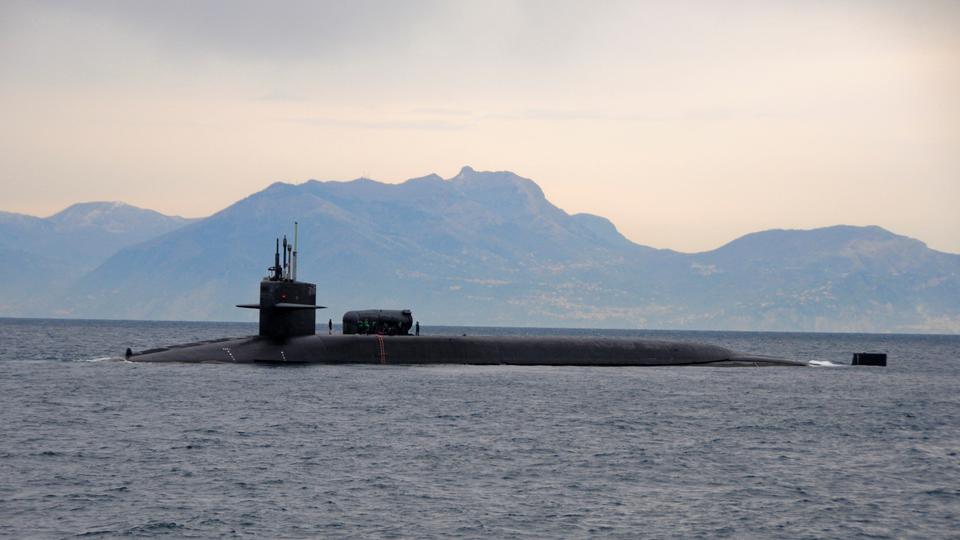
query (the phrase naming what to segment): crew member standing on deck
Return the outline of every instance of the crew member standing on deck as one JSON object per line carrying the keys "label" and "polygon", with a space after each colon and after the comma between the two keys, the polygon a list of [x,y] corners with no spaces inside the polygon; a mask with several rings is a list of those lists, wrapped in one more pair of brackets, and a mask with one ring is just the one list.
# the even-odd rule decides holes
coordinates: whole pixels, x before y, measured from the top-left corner
{"label": "crew member standing on deck", "polygon": [[415,335],[418,336],[420,335],[420,325],[419,321],[417,321],[415,327]]}

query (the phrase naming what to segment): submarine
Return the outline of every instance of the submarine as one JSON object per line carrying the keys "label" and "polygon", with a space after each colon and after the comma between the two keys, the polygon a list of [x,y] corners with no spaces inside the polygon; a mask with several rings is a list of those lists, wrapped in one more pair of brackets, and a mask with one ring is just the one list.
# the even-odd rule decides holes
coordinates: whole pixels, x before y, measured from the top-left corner
{"label": "submarine", "polygon": [[256,336],[210,340],[133,352],[129,347],[124,356],[132,362],[311,364],[390,364],[409,365],[438,364],[555,366],[684,366],[797,367],[811,364],[783,358],[739,353],[723,347],[707,344],[630,338],[531,336],[421,336],[418,322],[414,336],[410,334],[413,323],[412,311],[374,309],[351,311],[344,314],[341,335],[320,335],[316,334],[316,311],[325,307],[316,304],[316,284],[297,280],[298,226],[295,222],[293,243],[277,238],[273,265],[260,283],[259,302],[255,304],[240,304],[236,307],[259,310],[259,332]]}

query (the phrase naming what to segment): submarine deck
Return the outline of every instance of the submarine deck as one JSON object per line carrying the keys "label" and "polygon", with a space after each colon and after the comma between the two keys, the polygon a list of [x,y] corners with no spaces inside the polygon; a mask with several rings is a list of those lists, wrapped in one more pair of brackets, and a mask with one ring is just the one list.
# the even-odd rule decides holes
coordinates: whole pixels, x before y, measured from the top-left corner
{"label": "submarine deck", "polygon": [[616,338],[461,336],[310,335],[277,340],[256,336],[247,338],[214,340],[154,349],[131,354],[127,360],[137,362],[312,364],[394,364],[407,365],[430,364],[590,366],[807,366],[807,363],[782,358],[743,354],[716,345],[682,342]]}

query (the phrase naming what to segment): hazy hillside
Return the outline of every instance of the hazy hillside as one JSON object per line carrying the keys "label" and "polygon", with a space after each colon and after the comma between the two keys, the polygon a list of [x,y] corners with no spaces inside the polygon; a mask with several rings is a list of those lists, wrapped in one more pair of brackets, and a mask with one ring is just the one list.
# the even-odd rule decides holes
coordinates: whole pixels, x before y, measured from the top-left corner
{"label": "hazy hillside", "polygon": [[700,283],[689,300],[700,297],[703,308],[698,316],[712,325],[724,321],[728,327],[794,328],[829,331],[870,331],[878,329],[960,331],[960,256],[932,251],[919,241],[891,233],[879,227],[836,226],[811,231],[775,230],[747,235],[714,251],[690,256],[691,266]]}
{"label": "hazy hillside", "polygon": [[331,307],[319,316],[339,318],[346,309],[371,307],[410,307],[424,324],[459,324],[740,329],[910,331],[960,331],[960,256],[932,251],[920,242],[874,227],[833,227],[809,231],[768,231],[745,236],[709,253],[687,254],[647,248],[627,241],[607,219],[588,215],[569,215],[552,205],[535,183],[507,172],[477,172],[467,167],[450,180],[433,175],[393,185],[361,179],[350,182],[277,183],[203,220],[121,250],[83,278],[57,308],[76,316],[182,319],[249,319],[255,315],[231,306],[256,299],[258,281],[271,263],[273,242],[277,232],[292,231],[292,220],[301,222],[300,278],[316,281],[321,302]]}
{"label": "hazy hillside", "polygon": [[349,182],[308,182],[299,186],[278,183],[192,226],[121,252],[81,282],[71,308],[105,315],[114,311],[116,299],[135,296],[146,290],[155,292],[124,310],[124,316],[176,318],[241,317],[232,304],[256,297],[257,282],[271,262],[273,241],[278,231],[291,231],[294,216],[301,222],[301,276],[318,280],[326,304],[340,310],[361,305],[411,305],[449,320],[455,310],[458,323],[482,320],[507,323],[514,319],[516,309],[502,303],[505,298],[527,293],[533,278],[550,279],[562,268],[576,262],[583,272],[609,265],[627,255],[651,251],[626,241],[607,220],[593,216],[569,216],[547,202],[537,184],[509,173],[477,173],[468,169],[449,181],[433,175],[393,186],[362,179]]}
{"label": "hazy hillside", "polygon": [[91,202],[75,204],[52,216],[44,218],[5,212],[0,213],[0,313],[13,314],[50,314],[59,301],[58,297],[67,293],[67,287],[122,248],[160,235],[180,227],[191,221],[180,217],[169,216],[117,202]]}

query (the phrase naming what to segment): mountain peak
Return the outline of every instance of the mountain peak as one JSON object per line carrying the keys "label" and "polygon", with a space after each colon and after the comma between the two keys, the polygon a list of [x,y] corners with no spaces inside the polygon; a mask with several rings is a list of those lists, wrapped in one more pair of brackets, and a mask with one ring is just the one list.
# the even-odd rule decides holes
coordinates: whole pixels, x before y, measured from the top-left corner
{"label": "mountain peak", "polygon": [[46,218],[60,226],[69,226],[74,227],[93,226],[114,214],[127,211],[137,211],[152,212],[134,207],[120,201],[91,201],[89,202],[76,203]]}
{"label": "mountain peak", "polygon": [[825,257],[861,258],[866,257],[901,257],[914,258],[922,256],[928,249],[924,243],[918,240],[893,233],[881,227],[873,225],[868,226],[837,225],[806,230],[800,229],[772,229],[748,234],[734,240],[715,250],[698,255],[719,256],[728,261],[737,260],[781,264],[795,264],[799,261],[818,261]]}
{"label": "mountain peak", "polygon": [[[292,187],[296,186],[296,184],[286,182],[282,181],[275,181],[261,191],[270,191],[283,190]],[[306,183],[317,182],[314,180],[308,180]]]}
{"label": "mountain peak", "polygon": [[821,245],[838,245],[862,240],[881,241],[900,240],[918,242],[919,241],[893,233],[877,225],[860,226],[848,225],[836,225],[811,229],[771,229],[747,234],[730,242],[725,247],[740,244],[770,244],[770,247],[787,243],[804,242],[809,242]]}
{"label": "mountain peak", "polygon": [[85,202],[75,203],[49,217],[54,218],[58,216],[75,215],[81,213],[87,213],[93,211],[109,211],[125,207],[136,208],[121,201],[89,201]]}
{"label": "mountain peak", "polygon": [[150,223],[157,224],[166,223],[179,225],[189,221],[184,218],[177,216],[168,216],[152,210],[140,208],[120,201],[94,201],[74,204],[51,216],[46,219],[59,230],[96,228],[110,232],[121,233],[138,228],[140,223]]}

